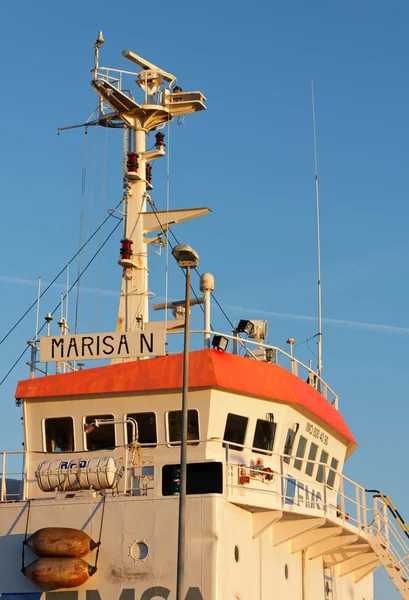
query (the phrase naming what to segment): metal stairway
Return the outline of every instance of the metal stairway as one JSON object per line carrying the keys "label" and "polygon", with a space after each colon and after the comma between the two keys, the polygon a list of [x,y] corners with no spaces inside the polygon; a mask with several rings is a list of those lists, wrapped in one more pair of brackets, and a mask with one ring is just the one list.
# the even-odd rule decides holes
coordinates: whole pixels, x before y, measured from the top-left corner
{"label": "metal stairway", "polygon": [[365,490],[369,493],[374,493],[374,518],[368,529],[369,529],[368,541],[404,600],[409,600],[409,528],[392,502],[389,497],[384,495],[377,490]]}

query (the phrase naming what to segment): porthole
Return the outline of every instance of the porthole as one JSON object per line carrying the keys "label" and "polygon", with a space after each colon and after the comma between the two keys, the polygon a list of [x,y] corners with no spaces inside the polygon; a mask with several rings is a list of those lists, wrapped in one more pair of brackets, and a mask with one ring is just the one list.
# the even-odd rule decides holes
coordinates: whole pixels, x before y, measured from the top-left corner
{"label": "porthole", "polygon": [[239,548],[236,544],[235,546],[234,551],[234,557],[236,562],[239,562],[240,555]]}
{"label": "porthole", "polygon": [[136,541],[131,544],[129,549],[129,553],[131,558],[135,561],[144,561],[148,557],[149,553],[149,548],[145,541]]}
{"label": "porthole", "polygon": [[289,574],[288,564],[285,564],[284,569],[284,571],[285,579],[288,580]]}

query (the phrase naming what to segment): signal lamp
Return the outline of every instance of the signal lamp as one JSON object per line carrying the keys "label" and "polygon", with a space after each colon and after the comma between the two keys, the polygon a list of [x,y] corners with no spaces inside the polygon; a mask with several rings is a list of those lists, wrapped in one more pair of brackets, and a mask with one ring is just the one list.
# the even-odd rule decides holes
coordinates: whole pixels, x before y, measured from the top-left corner
{"label": "signal lamp", "polygon": [[265,358],[266,362],[271,363],[273,362],[273,349],[271,348],[266,348],[265,351]]}

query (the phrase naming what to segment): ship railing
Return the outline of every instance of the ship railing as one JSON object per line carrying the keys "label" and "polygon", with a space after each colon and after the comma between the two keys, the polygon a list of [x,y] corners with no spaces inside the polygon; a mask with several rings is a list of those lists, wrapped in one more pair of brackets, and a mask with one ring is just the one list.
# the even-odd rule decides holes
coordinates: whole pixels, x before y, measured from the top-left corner
{"label": "ship railing", "polygon": [[136,73],[129,71],[105,67],[99,67],[96,71],[96,78],[109,83],[115,86],[118,90],[122,91],[122,83],[124,75],[128,75],[132,77],[138,77],[138,73]]}
{"label": "ship railing", "polygon": [[[341,472],[322,462],[274,452],[218,438],[189,440],[187,446],[193,446],[199,455],[204,445],[208,447],[207,460],[219,460],[225,464],[225,494],[232,502],[236,493],[240,489],[240,502],[252,504],[257,496],[259,505],[267,510],[272,502],[281,508],[303,513],[323,514],[345,526],[366,535],[375,531],[387,542],[391,534],[394,539],[393,547],[397,549],[396,559],[406,565],[409,559],[405,530],[399,531],[399,523],[391,521],[386,507],[377,499],[368,506],[366,490]],[[155,494],[155,480],[160,476],[157,469],[170,460],[175,462],[176,456],[165,460],[164,448],[178,450],[180,442],[161,442],[153,444],[141,444],[142,462],[133,465],[129,446],[117,446],[113,452],[122,464],[123,474],[119,487],[114,494],[144,496],[149,491]],[[34,495],[28,492],[28,478],[33,475],[27,473],[28,456],[50,457],[50,453],[17,451],[0,452],[0,502],[23,500]],[[84,456],[84,450],[66,454]],[[91,457],[98,453],[93,451],[85,453]],[[307,468],[311,476],[304,474]],[[56,460],[59,454],[53,454]],[[190,461],[195,457],[191,454]]]}
{"label": "ship railing", "polygon": [[[311,367],[306,365],[289,353],[275,346],[265,343],[241,338],[236,335],[232,335],[214,331],[198,330],[191,330],[190,334],[194,335],[198,334],[204,336],[205,340],[215,335],[219,335],[224,337],[233,342],[233,353],[238,354],[242,348],[248,357],[260,361],[282,366],[308,383],[317,390],[338,410],[338,396],[322,378]],[[183,335],[185,330],[168,330],[166,335]]]}
{"label": "ship railing", "polygon": [[[368,527],[372,509],[367,507],[367,495],[364,488],[326,463],[314,460],[265,451],[258,455],[259,465],[256,459],[246,463],[237,463],[237,448],[259,453],[261,449],[248,447],[241,444],[224,441],[226,452],[227,473],[226,478],[228,490],[234,491],[246,489],[249,493],[248,503],[255,502],[250,497],[251,492],[265,496],[265,500],[259,500],[268,508],[268,497],[274,498],[275,508],[310,514],[321,514],[337,521],[344,526],[366,536],[370,531]],[[273,479],[269,485],[260,485],[260,479],[265,479],[266,467],[273,470]],[[312,476],[304,475],[307,466]],[[271,476],[267,470],[267,477]]]}
{"label": "ship railing", "polygon": [[[190,330],[191,334],[204,336],[205,342],[205,347],[208,347],[208,342],[213,335],[220,335],[227,339],[233,341],[233,354],[239,355],[241,350],[244,350],[246,356],[255,360],[266,362],[284,367],[294,375],[302,379],[318,391],[338,410],[338,396],[332,389],[313,369],[302,362],[289,353],[278,347],[265,343],[241,338],[237,335],[232,335],[214,331],[200,330]],[[32,349],[32,356],[29,364],[33,372],[38,371],[47,376],[49,373],[43,370],[38,367],[39,361],[35,358],[39,349],[37,345],[38,340],[33,340],[28,342]],[[66,362],[60,362],[58,365],[70,370],[77,370],[77,368],[71,364]],[[168,330],[166,335],[183,335],[185,330]]]}
{"label": "ship railing", "polygon": [[0,502],[18,501],[26,498],[26,457],[27,453],[24,451],[2,451],[0,454]]}
{"label": "ship railing", "polygon": [[[297,480],[297,486],[311,486],[315,482],[323,487],[325,494],[324,505],[332,509],[336,508],[340,518],[360,525],[366,525],[365,490],[347,477],[324,463],[278,453],[217,438],[188,440],[187,444],[199,450],[204,445],[211,446],[212,459],[220,458],[228,469],[238,470],[243,469],[260,474],[260,465],[271,468],[274,478],[280,480],[280,495],[283,501],[288,500],[285,492],[289,477]],[[27,457],[46,457],[65,460],[67,456],[95,456],[101,452],[79,450],[74,452],[52,454],[41,451],[5,451],[0,453],[0,501],[12,499],[27,499]],[[157,463],[155,459],[159,451],[162,463],[164,456],[163,449],[180,448],[180,441],[168,442],[145,443],[141,444],[142,456],[141,464],[133,464],[131,458],[132,452],[128,445],[118,446],[112,451],[122,465],[124,475],[119,493],[130,493],[132,489],[128,482],[131,475]],[[20,492],[12,492],[7,490],[9,478],[17,477],[23,487]],[[318,473],[318,468],[322,470],[319,483],[315,479],[301,476],[308,463],[313,473]],[[337,506],[329,506],[326,499],[329,493],[333,494],[336,489],[338,496]],[[234,476],[226,479],[229,487],[235,487]],[[294,462],[298,463],[299,469],[294,470]],[[257,488],[261,492],[270,492],[268,488],[264,490]],[[245,451],[242,456],[238,456],[238,451]],[[250,491],[252,485],[244,487]],[[330,476],[331,486],[327,483]]]}
{"label": "ship railing", "polygon": [[378,536],[393,566],[409,581],[409,534],[408,527],[394,507],[391,509],[382,497],[374,495],[373,518],[369,525],[369,532]]}
{"label": "ship railing", "polygon": [[[101,66],[95,70],[95,75],[97,79],[108,82],[120,91],[124,93],[128,93],[130,98],[134,99],[131,89],[124,89],[123,85],[124,79],[128,76],[132,78],[140,79],[140,73],[119,69],[105,67]],[[156,93],[154,100],[155,104],[161,105],[162,100],[162,93]],[[145,103],[147,103],[148,95],[145,91]],[[152,95],[151,100],[152,102]]]}

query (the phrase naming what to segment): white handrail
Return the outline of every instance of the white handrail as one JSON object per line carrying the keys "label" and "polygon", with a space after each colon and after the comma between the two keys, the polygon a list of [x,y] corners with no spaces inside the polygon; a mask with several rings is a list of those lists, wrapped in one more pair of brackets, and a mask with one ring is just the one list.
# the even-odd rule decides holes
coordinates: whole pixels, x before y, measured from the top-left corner
{"label": "white handrail", "polygon": [[[330,387],[314,370],[286,352],[278,347],[260,342],[239,338],[241,345],[251,354],[252,358],[257,359],[253,352],[246,346],[249,345],[259,348],[266,349],[271,349],[275,358],[275,364],[278,364],[278,356],[286,357],[289,360],[291,365],[295,364],[297,367],[301,367],[303,369],[318,382],[323,386],[323,396],[327,399],[328,392],[332,397],[331,402],[337,410],[338,408],[338,396]],[[212,335],[220,335],[228,339],[236,342],[238,338],[230,334],[226,334],[222,332],[212,331],[198,329],[196,330],[190,330],[190,334],[194,335],[197,334],[203,335],[207,334]],[[183,330],[168,330],[166,335],[183,335]]]}

